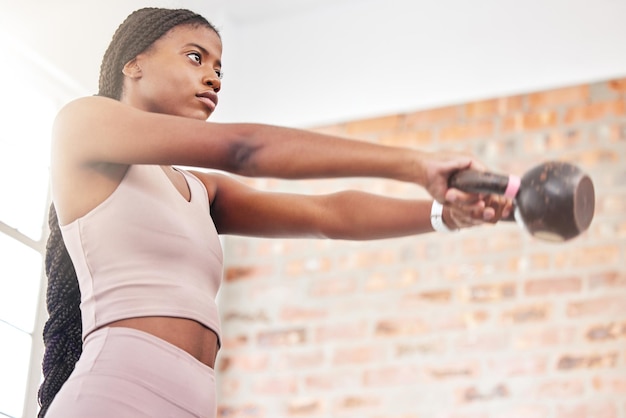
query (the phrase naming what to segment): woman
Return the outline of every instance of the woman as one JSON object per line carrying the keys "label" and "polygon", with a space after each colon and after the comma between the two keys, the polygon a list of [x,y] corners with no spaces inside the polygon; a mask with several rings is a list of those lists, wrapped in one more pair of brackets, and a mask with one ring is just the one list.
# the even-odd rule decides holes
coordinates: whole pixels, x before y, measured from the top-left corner
{"label": "woman", "polygon": [[[53,131],[51,174],[53,194],[46,265],[49,280],[47,300],[50,317],[43,332],[46,349],[43,367],[45,379],[40,389],[41,417],[215,417],[216,408],[213,366],[221,342],[218,315],[214,299],[221,281],[222,257],[218,233],[268,237],[319,237],[361,240],[393,237],[467,227],[508,216],[512,203],[506,199],[468,194],[447,187],[448,177],[455,171],[480,166],[466,156],[425,154],[414,150],[387,147],[294,129],[255,124],[218,124],[205,122],[215,109],[221,87],[221,39],[214,26],[192,11],[148,8],[133,12],[117,30],[103,59],[98,96],[78,99],[60,110]],[[373,176],[412,182],[426,188],[436,200],[401,200],[352,191],[315,196],[259,192],[224,174],[182,170],[171,165],[203,167],[248,176],[268,176],[289,179],[325,177]]]}

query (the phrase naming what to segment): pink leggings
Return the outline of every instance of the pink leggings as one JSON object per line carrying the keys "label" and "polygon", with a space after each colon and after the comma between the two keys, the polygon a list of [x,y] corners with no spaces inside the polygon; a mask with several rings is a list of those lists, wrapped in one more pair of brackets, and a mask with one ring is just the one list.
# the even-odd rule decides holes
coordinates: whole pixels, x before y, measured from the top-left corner
{"label": "pink leggings", "polygon": [[56,396],[47,413],[46,418],[64,417],[119,418],[156,418],[165,417],[188,418],[195,417],[216,418],[216,392],[214,371],[183,350],[163,340],[144,332],[128,328],[105,327],[90,334],[86,339],[82,354],[72,374]]}

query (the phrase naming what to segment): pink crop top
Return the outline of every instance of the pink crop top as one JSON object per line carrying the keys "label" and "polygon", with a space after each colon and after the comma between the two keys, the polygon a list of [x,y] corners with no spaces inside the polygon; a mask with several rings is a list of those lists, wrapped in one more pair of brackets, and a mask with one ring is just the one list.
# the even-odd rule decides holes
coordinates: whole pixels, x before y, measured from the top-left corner
{"label": "pink crop top", "polygon": [[92,331],[113,321],[141,316],[167,316],[193,319],[213,330],[220,337],[220,324],[215,300],[222,278],[223,259],[220,241],[211,217],[207,191],[199,179],[182,169],[192,196],[189,203],[177,190],[159,165],[132,165],[115,191],[103,202],[84,216],[61,228],[66,246],[75,266],[80,286],[83,339]]}

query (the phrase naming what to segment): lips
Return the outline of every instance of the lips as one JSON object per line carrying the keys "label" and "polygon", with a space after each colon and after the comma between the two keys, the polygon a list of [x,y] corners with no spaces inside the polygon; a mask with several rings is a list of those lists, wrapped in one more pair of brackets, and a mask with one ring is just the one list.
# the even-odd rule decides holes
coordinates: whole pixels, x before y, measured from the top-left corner
{"label": "lips", "polygon": [[216,108],[218,101],[218,97],[216,93],[214,91],[210,90],[211,91],[207,91],[200,93],[199,93],[195,96],[209,108],[211,112]]}

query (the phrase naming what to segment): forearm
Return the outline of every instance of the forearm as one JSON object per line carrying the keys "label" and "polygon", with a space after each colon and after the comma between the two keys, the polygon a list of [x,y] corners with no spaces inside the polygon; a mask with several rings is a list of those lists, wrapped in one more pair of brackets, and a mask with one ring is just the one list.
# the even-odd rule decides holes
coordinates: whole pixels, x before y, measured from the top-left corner
{"label": "forearm", "polygon": [[406,148],[392,147],[296,129],[254,124],[239,125],[239,140],[233,141],[232,156],[234,166],[232,171],[245,176],[258,176],[291,179],[345,177],[377,177],[412,182],[423,186],[426,181],[424,165],[425,153]]}
{"label": "forearm", "polygon": [[[386,197],[361,192],[349,191],[329,195],[325,204],[328,208],[329,216],[325,224],[323,235],[333,239],[366,240],[392,238],[432,232],[433,228],[430,221],[430,215],[432,200],[411,200]],[[444,212],[444,222],[449,225],[453,223],[446,208]]]}

